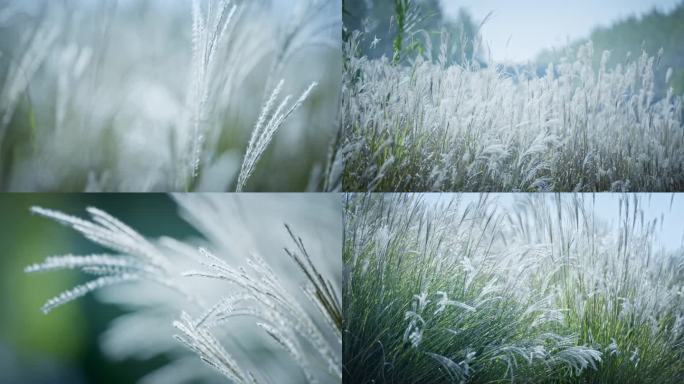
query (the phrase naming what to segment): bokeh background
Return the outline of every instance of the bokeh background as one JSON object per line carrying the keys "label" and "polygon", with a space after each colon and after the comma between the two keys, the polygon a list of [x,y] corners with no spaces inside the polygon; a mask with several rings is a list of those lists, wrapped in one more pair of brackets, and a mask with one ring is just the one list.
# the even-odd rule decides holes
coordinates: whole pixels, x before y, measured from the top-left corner
{"label": "bokeh background", "polygon": [[47,255],[90,253],[104,250],[85,240],[75,232],[52,221],[30,214],[29,209],[33,204],[82,215],[86,206],[95,206],[116,213],[118,217],[149,236],[155,237],[164,234],[186,236],[193,233],[193,229],[176,216],[175,204],[168,196],[155,194],[142,194],[134,196],[89,194],[79,195],[57,194],[6,194],[0,197],[0,255],[0,302],[4,308],[0,313],[0,381],[5,383],[40,382],[106,383],[131,382],[161,362],[142,362],[130,361],[121,363],[111,362],[104,357],[98,346],[98,337],[109,321],[123,312],[116,307],[98,303],[91,295],[44,316],[40,309],[45,300],[83,280],[79,273],[67,271],[49,274],[29,275],[22,272],[28,264],[41,261]]}
{"label": "bokeh background", "polygon": [[[60,192],[101,191],[234,191],[235,179],[262,105],[281,78],[285,83],[276,107],[287,94],[295,100],[313,82],[319,83],[310,96],[277,132],[244,189],[255,191],[297,191],[322,189],[328,150],[337,130],[341,70],[340,3],[320,0],[232,0],[238,11],[231,21],[232,33],[218,46],[215,68],[208,74],[208,114],[199,122],[205,131],[199,176],[190,183],[177,183],[187,162],[183,158],[194,131],[188,124],[192,110],[191,88],[198,83],[192,76],[192,0],[106,0],[94,2],[85,0],[0,0],[0,190]],[[202,11],[216,16],[219,0],[200,0]]]}
{"label": "bokeh background", "polygon": [[[126,358],[122,360],[113,359],[102,351],[102,336],[114,319],[128,312],[120,307],[98,301],[97,294],[91,294],[56,309],[46,315],[39,310],[42,304],[62,291],[85,281],[87,277],[78,272],[64,271],[30,274],[24,273],[24,268],[31,263],[40,262],[50,255],[85,254],[107,251],[88,241],[71,229],[46,218],[30,214],[29,208],[35,205],[86,218],[85,207],[92,206],[105,210],[150,239],[167,236],[193,244],[207,244],[206,237],[182,218],[174,197],[162,194],[2,194],[0,198],[0,312],[0,383],[133,383],[171,361],[164,354],[148,359]],[[283,226],[286,222],[303,238],[311,255],[328,276],[341,274],[341,243],[342,231],[341,198],[335,194],[220,194],[184,197],[213,199],[214,204],[223,201],[221,217],[232,216],[217,231],[224,234],[225,242],[231,244],[234,252],[227,252],[215,244],[209,248],[234,265],[244,262],[248,252],[257,252],[277,271],[282,271],[286,286],[297,286],[306,280],[292,264],[282,248],[293,246]],[[234,323],[229,331],[238,333],[248,346],[250,330]],[[253,356],[267,367],[274,350],[265,347],[259,356]],[[123,286],[114,286],[112,290],[122,290]],[[170,322],[159,327],[170,327]],[[139,292],[143,298],[148,292]]]}

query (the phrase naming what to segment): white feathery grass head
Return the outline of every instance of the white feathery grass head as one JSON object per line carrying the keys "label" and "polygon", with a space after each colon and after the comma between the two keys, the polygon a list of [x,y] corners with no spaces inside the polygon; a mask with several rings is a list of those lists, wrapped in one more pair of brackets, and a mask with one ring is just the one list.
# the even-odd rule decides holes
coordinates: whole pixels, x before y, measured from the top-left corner
{"label": "white feathery grass head", "polygon": [[116,254],[74,255],[50,256],[43,263],[33,264],[25,268],[27,273],[46,272],[64,269],[75,269],[97,278],[64,292],[54,298],[47,301],[42,310],[46,313],[59,306],[100,288],[111,285],[143,279],[147,279],[180,290],[170,279],[168,262],[156,247],[131,228],[105,212],[92,207],[88,208],[92,221],[85,220],[56,211],[37,207],[31,207],[33,213],[53,219],[76,230],[89,240],[120,253]]}
{"label": "white feathery grass head", "polygon": [[299,108],[308,97],[317,84],[316,82],[311,83],[308,87],[295,102],[288,107],[291,96],[289,95],[285,97],[277,108],[273,112],[273,108],[283,85],[284,80],[281,80],[277,85],[266,102],[263,106],[259,117],[250,137],[249,143],[244,156],[237,182],[236,192],[241,192],[243,189],[247,180],[252,174],[259,159],[261,157],[271,141],[275,133],[292,113]]}
{"label": "white feathery grass head", "polygon": [[[192,129],[192,141],[189,154],[189,178],[185,183],[190,183],[197,176],[200,165],[200,159],[206,134],[206,127],[209,110],[210,82],[214,75],[217,52],[228,37],[226,32],[237,10],[237,5],[231,5],[230,0],[220,0],[216,6],[213,0],[209,0],[204,12],[201,0],[192,0],[192,63],[191,78],[187,103],[190,110],[190,125]],[[215,6],[219,7],[217,11],[211,8]]]}
{"label": "white feathery grass head", "polygon": [[[483,68],[477,63],[461,65],[440,55],[439,62],[417,59],[398,65],[385,58],[359,57],[358,43],[366,37],[359,31],[353,31],[344,47],[345,66],[343,74],[342,110],[342,148],[355,148],[346,154],[346,163],[342,182],[346,191],[574,191],[678,191],[684,187],[684,172],[675,165],[683,162],[684,128],[682,96],[667,92],[656,98],[655,85],[656,58],[645,54],[620,66],[607,66],[610,53],[604,52],[596,69],[593,63],[593,48],[589,42],[560,62],[549,65],[544,76],[537,76],[534,68],[520,68],[515,71],[493,64]],[[672,70],[664,74],[669,82]]]}
{"label": "white feathery grass head", "polygon": [[193,351],[207,364],[218,371],[228,379],[236,383],[256,383],[256,381],[250,372],[243,372],[242,370],[222,346],[218,340],[205,328],[196,326],[193,319],[187,313],[183,312],[180,319],[173,322],[174,327],[179,330],[182,334],[173,336]]}
{"label": "white feathery grass head", "polygon": [[[290,295],[265,261],[256,255],[252,255],[247,262],[248,268],[233,268],[205,249],[199,249],[206,260],[201,263],[210,271],[187,271],[184,276],[222,280],[233,285],[236,292],[223,298],[195,321],[196,326],[216,326],[239,316],[249,316],[259,320],[258,325],[280,344],[281,344],[302,369],[307,381],[315,381],[315,375],[310,368],[312,356],[304,358],[307,354],[302,342],[306,341],[317,353],[317,358],[326,363],[328,374],[334,377],[341,377],[340,362],[334,351],[335,347],[328,343],[325,336],[294,296]],[[324,296],[316,297],[319,306],[327,310],[331,304],[329,300],[338,303],[338,298],[328,299]],[[327,316],[329,312],[325,311],[326,323],[338,337],[337,341],[341,343],[338,326]],[[314,273],[321,278],[315,270],[306,269],[301,259],[295,259],[302,270],[312,278]],[[308,268],[316,268],[311,263]]]}
{"label": "white feathery grass head", "polygon": [[[277,11],[265,1],[193,0],[168,6],[157,0],[150,5],[151,22],[138,23],[139,10],[134,2],[110,3],[101,7],[76,7],[64,2],[39,1],[31,5],[16,0],[0,6],[7,22],[2,31],[13,37],[3,49],[0,72],[0,162],[8,165],[0,171],[0,189],[12,191],[225,191],[235,186],[247,143],[241,140],[251,135],[263,103],[267,102],[279,78],[285,77],[292,89],[304,90],[335,65],[328,54],[339,50],[339,19],[337,7],[327,0],[298,0]],[[310,116],[292,121],[285,145],[290,149],[276,152],[277,161],[297,163],[275,180],[266,172],[257,176],[269,180],[268,188],[291,190],[322,187],[321,163],[325,161],[327,141],[336,126],[337,86],[333,77],[326,77],[319,102],[306,109]],[[278,96],[256,131],[254,138],[267,139],[258,143],[268,145],[270,117],[282,102]],[[279,112],[285,117],[299,94],[292,96]],[[250,157],[264,149],[251,147]],[[307,149],[305,158],[293,155]],[[297,65],[305,58],[312,66]],[[273,129],[283,124],[275,119]]]}
{"label": "white feathery grass head", "polygon": [[[236,211],[244,208],[239,198],[216,195],[195,195],[176,198],[188,215],[188,221],[206,237],[201,241],[182,242],[167,237],[153,242],[107,212],[88,207],[89,220],[34,206],[31,212],[52,219],[78,232],[91,241],[113,251],[113,253],[49,256],[42,262],[26,266],[26,273],[77,270],[91,279],[48,300],[41,309],[46,312],[95,291],[101,301],[122,306],[130,312],[116,319],[102,339],[103,349],[114,358],[148,358],[162,354],[173,356],[170,364],[144,378],[144,382],[165,382],[172,371],[181,370],[188,380],[215,380],[219,376],[237,383],[269,383],[276,372],[289,374],[285,382],[337,382],[341,380],[341,326],[342,320],[340,292],[320,263],[328,261],[309,253],[304,241],[287,225],[282,229],[282,212],[252,212],[260,218],[259,233],[220,232],[227,228],[247,228]],[[275,267],[244,243],[242,237],[253,236],[263,243],[271,231],[262,225],[274,219],[279,221],[277,237],[294,243],[294,248],[272,245],[280,256],[270,257],[270,261],[286,258],[285,269],[277,261]],[[285,198],[294,207],[324,209],[333,199],[305,199]],[[249,258],[230,261],[220,256],[222,252],[250,254]],[[223,246],[224,236],[232,237],[230,249]],[[294,221],[298,227],[308,225],[295,214]],[[321,214],[317,215],[336,222],[337,215]],[[206,205],[213,207],[208,216],[200,209]],[[188,354],[195,354],[195,360],[189,360]],[[272,352],[262,356],[264,349]]]}

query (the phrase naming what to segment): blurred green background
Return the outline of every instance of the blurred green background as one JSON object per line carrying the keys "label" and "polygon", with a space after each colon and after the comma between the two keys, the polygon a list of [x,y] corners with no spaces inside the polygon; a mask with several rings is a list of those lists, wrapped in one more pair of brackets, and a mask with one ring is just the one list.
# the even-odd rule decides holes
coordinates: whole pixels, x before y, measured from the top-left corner
{"label": "blurred green background", "polygon": [[84,254],[104,251],[70,229],[51,220],[31,214],[29,208],[36,205],[83,217],[87,216],[85,208],[91,205],[112,213],[145,236],[153,238],[166,235],[182,238],[197,234],[194,229],[177,216],[175,203],[164,194],[1,194],[0,199],[0,304],[3,308],[0,312],[0,383],[131,383],[165,362],[163,357],[144,362],[132,360],[117,362],[108,361],[98,347],[98,336],[112,319],[122,313],[117,307],[100,303],[88,295],[44,315],[40,310],[41,305],[48,299],[82,281],[84,277],[76,272],[59,272],[34,274],[24,274],[24,268],[29,264],[42,261],[46,256],[71,253]]}

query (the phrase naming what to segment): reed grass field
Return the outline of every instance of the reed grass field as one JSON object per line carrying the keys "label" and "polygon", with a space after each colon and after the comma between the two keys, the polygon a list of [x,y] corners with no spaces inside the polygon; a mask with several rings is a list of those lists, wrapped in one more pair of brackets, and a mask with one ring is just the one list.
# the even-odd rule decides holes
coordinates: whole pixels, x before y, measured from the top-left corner
{"label": "reed grass field", "polygon": [[[684,254],[681,247],[658,247],[656,240],[662,230],[663,217],[648,219],[651,198],[667,208],[675,196],[614,194],[610,199],[584,194],[453,195],[415,194],[347,194],[346,206],[343,284],[343,382],[368,383],[680,383],[684,378]],[[615,208],[609,217],[598,215],[600,203]],[[682,224],[678,212],[670,211],[672,221]]]}
{"label": "reed grass field", "polygon": [[[548,64],[529,63],[505,64],[491,60],[486,43],[477,31],[498,20],[487,17],[467,24],[474,30],[469,36],[452,36],[444,29],[421,27],[421,20],[428,18],[431,10],[420,9],[425,2],[402,0],[372,22],[362,23],[350,16],[348,21],[360,29],[345,28],[342,106],[342,138],[338,149],[345,160],[343,187],[348,192],[487,191],[556,191],[560,192],[625,191],[684,191],[684,116],[681,91],[673,90],[673,74],[682,71],[663,64],[664,51],[642,49],[617,56],[618,47],[604,47],[597,51],[590,39],[548,55]],[[366,25],[386,25],[389,19],[390,32],[383,39],[393,39],[390,54],[377,47],[384,41],[373,34],[384,32]],[[684,7],[680,5],[671,17],[682,19]],[[649,39],[648,35],[638,35],[632,39]]]}

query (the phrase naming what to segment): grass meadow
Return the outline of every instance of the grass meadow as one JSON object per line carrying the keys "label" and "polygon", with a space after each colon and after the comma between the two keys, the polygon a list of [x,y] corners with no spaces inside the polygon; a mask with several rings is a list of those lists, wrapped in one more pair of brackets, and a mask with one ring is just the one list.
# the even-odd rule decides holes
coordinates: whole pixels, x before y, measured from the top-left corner
{"label": "grass meadow", "polygon": [[393,12],[382,16],[392,21],[393,55],[369,56],[380,39],[364,30],[345,30],[342,106],[342,137],[339,150],[345,161],[343,189],[350,192],[379,191],[415,192],[420,191],[618,191],[684,191],[684,115],[681,96],[670,87],[673,68],[661,68],[662,51],[636,51],[624,56],[612,57],[610,50],[595,52],[591,40],[558,52],[550,63],[540,68],[533,65],[505,65],[490,61],[485,54],[487,48],[476,33],[467,42],[444,31],[419,29],[420,2],[397,1]]}
{"label": "grass meadow", "polygon": [[[675,197],[616,194],[608,198],[584,194],[453,195],[389,194],[348,194],[346,198],[345,237],[343,255],[343,382],[370,383],[680,383],[684,378],[684,257],[681,247],[658,247],[656,240],[662,230],[663,217],[648,219],[651,197],[667,207]],[[615,208],[609,216],[596,214],[602,204]],[[681,221],[671,210],[667,218]]]}

